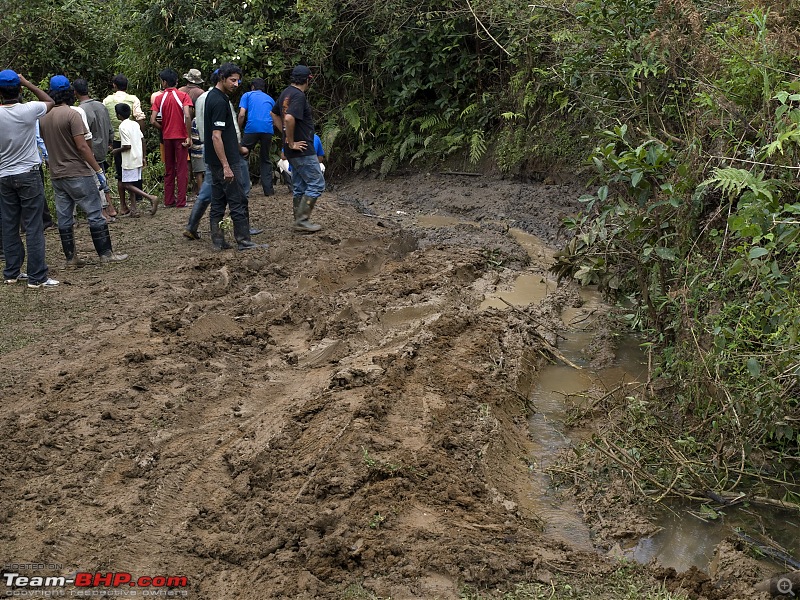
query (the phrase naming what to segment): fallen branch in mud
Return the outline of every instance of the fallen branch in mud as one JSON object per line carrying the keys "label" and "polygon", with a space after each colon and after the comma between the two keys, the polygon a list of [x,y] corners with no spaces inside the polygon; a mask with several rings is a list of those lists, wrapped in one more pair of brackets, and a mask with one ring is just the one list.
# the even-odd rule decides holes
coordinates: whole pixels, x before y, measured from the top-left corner
{"label": "fallen branch in mud", "polygon": [[[571,361],[565,356],[552,344],[534,329],[533,333],[542,343],[547,351],[560,361],[577,370],[582,370],[582,368]],[[542,327],[561,339],[567,339],[556,332],[540,323],[533,317],[524,311],[506,301],[504,298],[498,298],[514,311],[520,314],[530,321],[536,326]]]}
{"label": "fallen branch in mud", "polygon": [[500,296],[498,299],[505,304],[515,312],[523,316],[529,320],[538,327],[541,327],[551,333],[558,338],[564,340],[568,339],[566,337],[559,334],[558,332],[551,328],[546,326],[531,315],[518,307],[510,303]]}
{"label": "fallen branch in mud", "polygon": [[[676,475],[668,486],[659,481],[651,475],[621,447],[605,438],[600,438],[605,445],[605,449],[596,438],[588,442],[605,456],[624,470],[628,471],[634,480],[639,476],[651,484],[661,492],[655,501],[659,502],[669,495],[674,495],[688,500],[699,501],[706,501],[710,499],[724,506],[730,506],[744,502],[800,512],[800,505],[793,503],[762,496],[740,493],[704,491],[696,489],[679,489],[675,487],[682,470],[688,463],[679,466]],[[649,493],[644,495],[649,497]],[[693,473],[692,469],[688,470]]]}

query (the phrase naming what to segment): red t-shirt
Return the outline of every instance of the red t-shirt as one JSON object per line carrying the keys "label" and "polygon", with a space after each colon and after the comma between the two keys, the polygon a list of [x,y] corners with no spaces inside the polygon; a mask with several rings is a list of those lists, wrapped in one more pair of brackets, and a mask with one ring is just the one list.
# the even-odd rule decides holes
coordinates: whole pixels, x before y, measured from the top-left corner
{"label": "red t-shirt", "polygon": [[186,127],[184,113],[184,106],[192,107],[193,103],[189,95],[175,88],[168,88],[156,96],[153,105],[153,109],[157,112],[161,111],[162,134],[163,139],[179,139],[184,140],[188,137]]}

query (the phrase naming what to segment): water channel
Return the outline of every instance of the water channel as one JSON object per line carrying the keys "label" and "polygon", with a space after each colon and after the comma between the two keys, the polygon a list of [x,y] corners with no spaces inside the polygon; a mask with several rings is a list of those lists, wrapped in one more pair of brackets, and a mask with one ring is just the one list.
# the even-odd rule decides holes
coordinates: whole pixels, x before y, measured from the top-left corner
{"label": "water channel", "polygon": [[[588,397],[592,390],[611,390],[622,384],[634,384],[647,378],[646,359],[634,337],[622,337],[615,362],[611,367],[592,372],[581,351],[589,344],[591,334],[570,329],[558,349],[581,369],[561,364],[545,365],[539,373],[530,397],[536,412],[528,419],[534,448],[531,462],[532,482],[531,494],[537,505],[547,533],[576,547],[589,550],[593,549],[592,534],[573,502],[553,489],[546,471],[565,449],[581,441],[566,426],[569,398]],[[703,518],[698,513],[698,506],[673,502],[654,509],[653,520],[660,530],[652,536],[636,541],[624,550],[625,557],[642,563],[654,562],[681,572],[694,566],[708,573],[716,546],[739,530],[757,538],[762,534],[780,545],[790,556],[800,556],[800,514],[765,508],[729,507],[719,512],[716,518]],[[539,274],[523,273],[517,278],[513,289],[486,298],[480,308],[508,308],[500,298],[513,305],[523,307],[539,301],[555,288],[556,283]],[[544,244],[528,234],[511,230],[512,234],[531,254],[541,258],[548,250]],[[601,303],[599,296],[590,290],[582,293],[585,303]],[[575,316],[574,309],[566,309],[561,318],[568,324]]]}

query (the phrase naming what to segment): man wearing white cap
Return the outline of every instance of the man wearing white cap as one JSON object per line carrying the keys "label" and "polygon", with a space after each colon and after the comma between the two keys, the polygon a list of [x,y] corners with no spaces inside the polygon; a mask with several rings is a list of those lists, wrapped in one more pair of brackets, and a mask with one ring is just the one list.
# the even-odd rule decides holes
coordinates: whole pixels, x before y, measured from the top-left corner
{"label": "man wearing white cap", "polygon": [[206,91],[199,85],[204,82],[201,73],[198,69],[191,69],[182,76],[188,83],[180,88],[178,90],[189,95],[192,101],[193,105],[195,105],[198,98]]}

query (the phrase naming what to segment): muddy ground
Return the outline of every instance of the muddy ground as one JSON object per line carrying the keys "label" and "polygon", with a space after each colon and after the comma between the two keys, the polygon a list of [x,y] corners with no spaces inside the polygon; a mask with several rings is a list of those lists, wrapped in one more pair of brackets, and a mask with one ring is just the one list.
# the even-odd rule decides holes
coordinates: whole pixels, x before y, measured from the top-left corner
{"label": "muddy ground", "polygon": [[[5,563],[42,563],[56,568],[29,574],[118,571],[140,576],[187,576],[189,587],[171,590],[198,599],[253,598],[458,598],[471,589],[492,597],[518,583],[601,579],[619,567],[607,547],[577,548],[561,537],[544,534],[530,483],[535,460],[527,429],[528,395],[546,355],[544,340],[555,343],[564,308],[580,318],[581,296],[572,285],[555,286],[543,301],[522,310],[480,309],[484,298],[509,287],[521,272],[545,275],[552,249],[514,236],[514,227],[539,237],[552,248],[563,238],[561,218],[578,210],[579,185],[527,184],[491,178],[426,174],[384,180],[354,179],[337,182],[313,215],[325,229],[312,237],[291,233],[288,191],[266,199],[254,188],[250,211],[268,251],[213,253],[207,239],[193,243],[180,236],[187,210],[163,208],[154,218],[121,219],[111,226],[115,249],[130,254],[128,262],[110,266],[97,265],[85,224],[77,229],[79,253],[91,261],[84,269],[65,272],[56,231],[47,234],[49,264],[61,287],[42,291],[7,285],[0,289],[1,358],[0,454],[3,464],[0,504],[0,559]],[[757,597],[737,576],[724,583],[724,593],[707,580],[701,585],[654,568],[636,576],[693,589],[693,597]]]}

